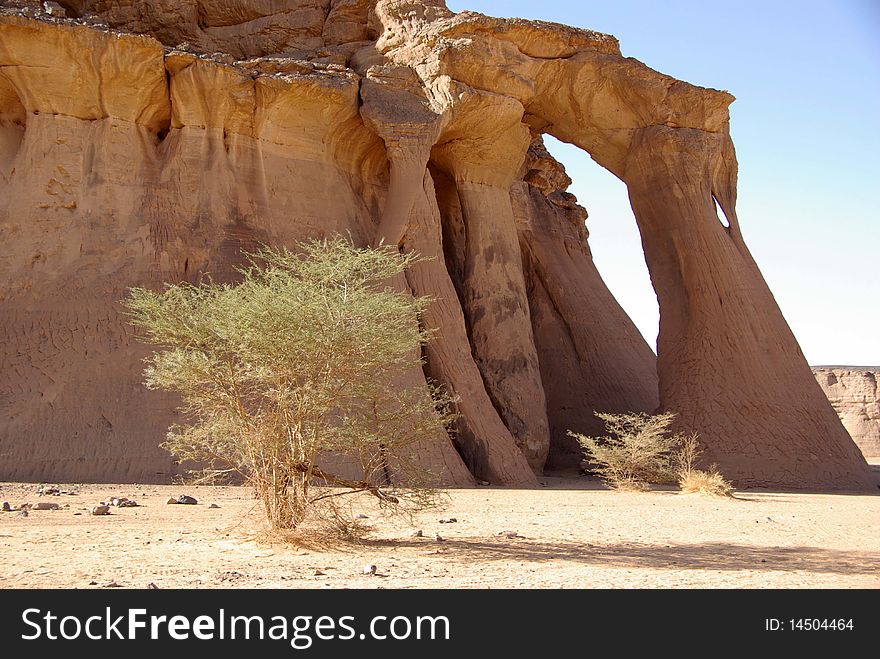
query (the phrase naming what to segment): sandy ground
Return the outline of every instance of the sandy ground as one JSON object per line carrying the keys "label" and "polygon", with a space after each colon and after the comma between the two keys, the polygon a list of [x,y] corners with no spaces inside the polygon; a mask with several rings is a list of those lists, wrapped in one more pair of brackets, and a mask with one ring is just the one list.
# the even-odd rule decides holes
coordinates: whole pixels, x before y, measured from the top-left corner
{"label": "sandy ground", "polygon": [[[607,491],[590,479],[547,479],[547,487],[531,491],[488,488],[450,491],[445,509],[422,512],[414,521],[382,519],[365,501],[360,514],[368,514],[372,532],[361,544],[293,546],[259,539],[260,511],[246,488],[112,485],[60,486],[78,493],[38,497],[35,484],[0,483],[0,500],[13,504],[51,502],[66,506],[56,511],[31,511],[28,517],[0,512],[0,587],[145,588],[154,583],[158,588],[270,587],[293,588],[622,588],[753,588],[880,587],[880,497],[756,492],[739,492],[736,499],[719,499],[664,490],[640,493]],[[108,517],[91,516],[87,508],[114,495],[135,498],[141,507],[114,509]],[[188,492],[200,501],[196,506],[166,505],[167,498]],[[376,576],[362,574],[366,564],[376,564]],[[422,530],[425,537],[412,537],[415,530]],[[498,534],[516,531],[518,538]]]}

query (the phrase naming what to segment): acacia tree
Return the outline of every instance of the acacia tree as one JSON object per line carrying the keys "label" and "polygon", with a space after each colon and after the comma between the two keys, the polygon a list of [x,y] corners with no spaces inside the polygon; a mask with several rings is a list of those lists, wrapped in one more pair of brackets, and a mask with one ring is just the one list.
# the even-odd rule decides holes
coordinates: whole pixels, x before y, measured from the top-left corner
{"label": "acacia tree", "polygon": [[[450,399],[434,386],[402,386],[400,374],[421,364],[420,349],[431,336],[418,321],[429,300],[396,290],[388,285],[419,257],[389,247],[359,248],[342,238],[303,243],[296,252],[267,248],[250,255],[238,284],[168,284],[162,292],[134,288],[124,303],[144,341],[160,347],[147,361],[146,386],[180,393],[187,424],[172,426],[163,445],[179,460],[202,463],[209,478],[237,472],[255,487],[273,528],[296,528],[316,500],[347,493],[370,492],[385,506],[423,500],[427,475],[414,467],[412,457],[417,443],[439,436],[451,423]],[[358,466],[353,479],[325,465],[339,462]],[[313,485],[339,486],[332,493]],[[333,454],[346,457],[340,460],[321,460]]]}

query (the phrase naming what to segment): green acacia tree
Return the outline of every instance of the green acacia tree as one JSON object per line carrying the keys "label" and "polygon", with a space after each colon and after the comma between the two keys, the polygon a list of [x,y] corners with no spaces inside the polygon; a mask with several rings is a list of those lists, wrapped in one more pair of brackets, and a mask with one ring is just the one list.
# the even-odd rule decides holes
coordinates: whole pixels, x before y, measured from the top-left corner
{"label": "green acacia tree", "polygon": [[[347,493],[370,492],[385,506],[424,501],[430,476],[414,466],[416,444],[438,436],[453,421],[449,398],[436,387],[402,386],[400,374],[421,364],[420,349],[431,336],[418,321],[429,301],[389,287],[418,257],[390,247],[358,248],[343,237],[301,244],[296,252],[268,248],[250,255],[237,285],[211,283],[167,285],[162,292],[134,288],[124,303],[143,340],[159,348],[147,361],[146,386],[180,393],[187,423],[171,427],[164,445],[178,460],[205,464],[204,475],[213,478],[235,472],[251,482],[263,503],[271,526],[279,530],[298,527],[315,501]],[[352,478],[325,465],[356,462],[359,477]],[[345,458],[321,461],[321,457],[335,455]]]}

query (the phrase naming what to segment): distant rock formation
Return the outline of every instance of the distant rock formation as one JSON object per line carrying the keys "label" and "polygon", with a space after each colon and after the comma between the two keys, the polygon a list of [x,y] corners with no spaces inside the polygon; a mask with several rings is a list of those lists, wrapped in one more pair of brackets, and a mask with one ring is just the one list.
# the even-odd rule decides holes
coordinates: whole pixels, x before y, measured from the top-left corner
{"label": "distant rock formation", "polygon": [[[427,353],[425,372],[461,398],[458,433],[427,443],[419,458],[446,483],[467,484],[478,478],[505,485],[533,485],[541,470],[576,464],[578,457],[565,431],[600,432],[592,411],[676,411],[680,430],[700,432],[706,457],[740,486],[843,489],[871,488],[868,467],[819,388],[741,236],[736,209],[737,162],[729,133],[729,93],[687,85],[622,55],[613,36],[553,24],[448,11],[443,0],[72,0],[50,3],[10,0],[0,10],[0,268],[0,479],[164,480],[175,468],[158,444],[174,414],[175,398],[143,389],[141,371],[145,348],[136,342],[117,304],[129,286],[234,276],[241,249],[343,232],[362,244],[389,243],[438,257],[409,272],[406,284],[414,293],[436,298],[425,321],[439,330]],[[542,146],[544,132],[578,146],[627,184],[662,315],[657,359],[598,276],[587,242],[583,211],[566,191],[568,177]]]}
{"label": "distant rock formation", "polygon": [[815,366],[813,371],[817,380],[832,404],[852,438],[867,458],[880,458],[880,390],[877,383],[880,378],[880,367],[826,366]]}

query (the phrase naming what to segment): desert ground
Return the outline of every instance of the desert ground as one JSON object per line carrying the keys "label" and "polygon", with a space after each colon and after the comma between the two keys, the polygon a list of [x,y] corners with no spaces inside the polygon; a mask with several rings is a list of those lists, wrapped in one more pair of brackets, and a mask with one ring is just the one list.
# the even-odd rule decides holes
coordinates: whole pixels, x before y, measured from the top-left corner
{"label": "desert ground", "polygon": [[[26,518],[13,511],[0,514],[0,587],[5,588],[619,588],[880,588],[880,496],[740,491],[730,500],[661,489],[644,492],[610,491],[591,478],[548,478],[538,490],[512,490],[488,487],[447,491],[443,508],[424,511],[412,519],[382,518],[367,500],[359,500],[352,510],[370,530],[359,542],[299,541],[295,544],[268,539],[261,529],[261,511],[247,487],[120,485],[60,485],[61,495],[37,496],[37,484],[0,483],[0,499],[12,504],[58,503],[60,510],[31,510]],[[135,499],[139,507],[113,508],[108,516],[91,516],[90,507],[113,496]],[[198,505],[167,505],[166,500],[184,493],[196,497]],[[376,574],[364,574],[367,565],[376,565]]]}

